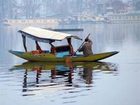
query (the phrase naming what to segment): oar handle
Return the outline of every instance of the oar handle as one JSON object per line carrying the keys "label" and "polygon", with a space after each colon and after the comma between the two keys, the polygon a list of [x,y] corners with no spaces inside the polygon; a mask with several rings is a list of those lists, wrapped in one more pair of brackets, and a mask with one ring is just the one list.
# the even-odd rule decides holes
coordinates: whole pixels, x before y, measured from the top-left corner
{"label": "oar handle", "polygon": [[[85,40],[84,41],[76,51],[75,53],[75,55],[77,51],[82,47],[85,42]],[[90,32],[87,37],[85,39],[86,39],[90,36]]]}

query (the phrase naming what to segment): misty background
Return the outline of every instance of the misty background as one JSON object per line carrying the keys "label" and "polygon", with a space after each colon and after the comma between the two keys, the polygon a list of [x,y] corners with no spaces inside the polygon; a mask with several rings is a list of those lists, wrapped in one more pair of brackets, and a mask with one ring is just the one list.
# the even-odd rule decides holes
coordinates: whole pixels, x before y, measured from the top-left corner
{"label": "misty background", "polygon": [[7,19],[35,19],[39,18],[56,17],[65,17],[69,16],[86,15],[84,14],[93,15],[97,15],[95,16],[101,15],[105,15],[109,12],[116,13],[123,13],[133,11],[139,11],[140,9],[140,0],[0,0],[0,20]]}

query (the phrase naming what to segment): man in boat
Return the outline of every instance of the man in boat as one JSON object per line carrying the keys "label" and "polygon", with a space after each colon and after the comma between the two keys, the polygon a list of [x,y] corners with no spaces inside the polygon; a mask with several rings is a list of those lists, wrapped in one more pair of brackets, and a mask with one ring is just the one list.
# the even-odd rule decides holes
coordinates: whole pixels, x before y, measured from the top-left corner
{"label": "man in boat", "polygon": [[79,52],[83,51],[84,56],[94,55],[93,54],[92,49],[92,41],[88,38],[86,38],[85,41],[84,45],[80,48],[78,50]]}

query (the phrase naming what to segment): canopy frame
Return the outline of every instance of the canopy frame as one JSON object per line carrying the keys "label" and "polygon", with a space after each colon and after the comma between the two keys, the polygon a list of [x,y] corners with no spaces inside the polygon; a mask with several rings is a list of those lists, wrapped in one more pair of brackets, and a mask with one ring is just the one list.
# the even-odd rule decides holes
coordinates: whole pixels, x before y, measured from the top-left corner
{"label": "canopy frame", "polygon": [[37,41],[42,42],[48,43],[56,41],[61,41],[68,38],[72,38],[72,37],[76,39],[83,40],[81,38],[75,35],[63,33],[61,32],[53,31],[40,28],[32,27],[28,27],[26,28],[22,29],[24,30],[19,30],[19,31],[22,35],[27,36],[27,37]]}
{"label": "canopy frame", "polygon": [[[20,32],[22,34],[23,44],[25,51],[26,52],[27,52],[26,41],[26,36],[29,38],[33,39],[33,41],[34,39],[37,45],[38,43],[36,42],[40,41],[38,42],[51,43],[55,41],[61,41],[65,39],[72,38],[72,37],[76,39],[83,40],[77,36],[76,36],[69,34],[62,33],[53,31],[43,29],[34,27],[28,27],[22,30],[17,31]],[[55,34],[59,33],[58,34],[56,37],[54,36],[54,38],[49,38],[48,36],[48,39],[45,35],[45,37],[41,37],[42,36],[38,35],[39,30],[41,34],[41,30],[42,31],[45,31],[47,34],[47,30],[49,33],[53,32],[51,33],[55,35]],[[37,29],[37,33],[38,34],[34,35],[31,33],[36,33],[32,31],[36,31]],[[60,35],[60,38],[57,39],[58,35]],[[43,36],[44,36],[44,32],[43,32]],[[61,35],[63,35],[62,37],[61,39]]]}

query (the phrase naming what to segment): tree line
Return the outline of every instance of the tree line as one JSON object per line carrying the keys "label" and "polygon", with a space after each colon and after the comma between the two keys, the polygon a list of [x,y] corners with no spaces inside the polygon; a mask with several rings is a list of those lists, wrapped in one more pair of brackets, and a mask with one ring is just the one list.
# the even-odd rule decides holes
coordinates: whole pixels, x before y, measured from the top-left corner
{"label": "tree line", "polygon": [[[0,0],[0,19],[11,19],[28,18],[46,18],[49,16],[66,16],[79,14],[83,12],[83,11],[91,13],[95,13],[98,12],[98,9],[97,9],[100,3],[103,3],[103,1],[108,5],[112,5],[112,7],[116,8],[117,11],[117,8],[121,8],[120,7],[116,7],[116,4],[113,4],[113,3],[122,3],[122,0]],[[136,10],[140,10],[140,0],[132,0]],[[118,2],[112,2],[113,1],[120,1]],[[99,8],[101,11],[102,9]]]}

